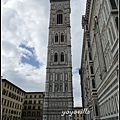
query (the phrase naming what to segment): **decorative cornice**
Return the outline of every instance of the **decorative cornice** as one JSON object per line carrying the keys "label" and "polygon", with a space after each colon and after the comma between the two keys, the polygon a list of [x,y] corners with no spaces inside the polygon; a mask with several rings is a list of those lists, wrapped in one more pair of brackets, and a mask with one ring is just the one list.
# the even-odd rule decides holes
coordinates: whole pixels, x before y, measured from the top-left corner
{"label": "decorative cornice", "polygon": [[86,3],[86,11],[85,16],[88,21],[89,16],[90,8],[90,6],[91,0],[87,0]]}

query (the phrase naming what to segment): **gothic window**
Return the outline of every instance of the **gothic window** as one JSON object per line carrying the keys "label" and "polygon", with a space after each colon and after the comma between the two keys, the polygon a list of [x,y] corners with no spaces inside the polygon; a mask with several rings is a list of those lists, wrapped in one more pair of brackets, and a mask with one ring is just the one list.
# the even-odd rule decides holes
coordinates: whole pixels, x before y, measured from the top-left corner
{"label": "gothic window", "polygon": [[64,36],[62,32],[61,37],[61,42],[64,42]]}
{"label": "gothic window", "polygon": [[85,62],[87,59],[87,54],[85,54]]}
{"label": "gothic window", "polygon": [[108,30],[110,38],[111,45],[112,43],[113,45],[112,34],[110,28]]}
{"label": "gothic window", "polygon": [[62,72],[60,75],[60,80],[64,79],[63,78]]}
{"label": "gothic window", "polygon": [[54,55],[54,62],[57,62],[58,60],[58,54],[56,52]]}
{"label": "gothic window", "polygon": [[96,80],[92,79],[92,87],[95,88],[95,81]]}
{"label": "gothic window", "polygon": [[50,80],[54,79],[52,78],[52,74],[50,74]]}
{"label": "gothic window", "polygon": [[105,3],[107,15],[109,14],[109,11],[107,1],[105,1]]}
{"label": "gothic window", "polygon": [[64,53],[62,51],[61,56],[61,62],[64,62]]}
{"label": "gothic window", "polygon": [[63,24],[63,14],[59,13],[58,15],[57,13],[57,24]]}
{"label": "gothic window", "polygon": [[91,74],[94,74],[93,70],[93,66],[90,66]]}
{"label": "gothic window", "polygon": [[68,76],[66,72],[65,76],[65,80],[67,80]]}
{"label": "gothic window", "polygon": [[58,85],[56,83],[55,87],[55,91],[58,91]]}
{"label": "gothic window", "polygon": [[111,5],[112,9],[117,9],[117,7],[115,1],[116,0],[110,0]]}
{"label": "gothic window", "polygon": [[60,85],[60,91],[62,91],[62,85]]}
{"label": "gothic window", "polygon": [[97,104],[95,104],[95,108],[96,116],[98,116],[98,108]]}
{"label": "gothic window", "polygon": [[118,17],[116,17],[115,20],[117,28],[118,30]]}
{"label": "gothic window", "polygon": [[90,41],[88,41],[88,48],[90,48]]}
{"label": "gothic window", "polygon": [[111,25],[111,29],[113,37],[113,40],[115,40],[116,36],[115,37],[115,33],[112,22],[110,23]]}
{"label": "gothic window", "polygon": [[111,105],[113,109],[112,110],[112,114],[114,111],[114,107],[113,96],[111,98]]}
{"label": "gothic window", "polygon": [[107,15],[106,10],[104,5],[104,12],[105,18],[107,21]]}
{"label": "gothic window", "polygon": [[86,25],[86,30],[88,30],[88,25]]}
{"label": "gothic window", "polygon": [[55,74],[55,80],[58,80],[58,74]]}
{"label": "gothic window", "polygon": [[92,60],[92,56],[90,51],[89,54],[89,60]]}
{"label": "gothic window", "polygon": [[65,91],[68,91],[68,87],[69,86],[65,85]]}
{"label": "gothic window", "polygon": [[52,89],[52,85],[49,86],[49,90],[51,93]]}
{"label": "gothic window", "polygon": [[58,42],[58,34],[56,32],[55,37],[55,42]]}
{"label": "gothic window", "polygon": [[117,113],[118,111],[118,98],[117,94],[115,95],[114,96],[114,103],[116,110]]}

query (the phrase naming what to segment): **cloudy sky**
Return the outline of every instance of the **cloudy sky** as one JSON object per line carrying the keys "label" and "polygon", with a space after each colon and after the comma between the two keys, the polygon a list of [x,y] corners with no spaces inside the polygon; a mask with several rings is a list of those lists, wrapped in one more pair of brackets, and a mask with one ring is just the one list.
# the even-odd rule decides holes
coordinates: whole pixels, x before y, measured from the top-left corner
{"label": "cloudy sky", "polygon": [[[47,60],[47,54],[48,32],[49,22],[50,4],[49,0],[2,0],[2,74],[3,78],[8,79],[8,80],[16,85],[26,91],[45,91],[46,66]],[[80,80],[79,71],[81,59],[82,44],[83,36],[83,32],[81,24],[82,15],[86,14],[85,13],[86,0],[71,0],[71,20],[72,54],[73,76],[73,82],[74,102],[74,106],[80,106],[82,105],[81,101],[81,97]]]}

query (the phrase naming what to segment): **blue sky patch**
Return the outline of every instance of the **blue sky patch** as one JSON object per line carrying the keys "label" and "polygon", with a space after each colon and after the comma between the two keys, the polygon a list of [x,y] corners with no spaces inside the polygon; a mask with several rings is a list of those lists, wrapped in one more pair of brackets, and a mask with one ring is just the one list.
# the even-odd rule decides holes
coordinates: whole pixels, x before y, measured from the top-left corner
{"label": "blue sky patch", "polygon": [[26,46],[22,44],[18,47],[20,47],[27,50],[31,52],[33,54],[31,56],[26,53],[22,53],[26,56],[28,57],[26,57],[22,56],[21,58],[21,62],[24,63],[30,64],[31,65],[37,68],[38,68],[43,64],[41,63],[40,62],[36,60],[36,57],[34,53],[34,48],[31,48]]}
{"label": "blue sky patch", "polygon": [[73,72],[73,74],[79,74],[79,68],[76,68]]}

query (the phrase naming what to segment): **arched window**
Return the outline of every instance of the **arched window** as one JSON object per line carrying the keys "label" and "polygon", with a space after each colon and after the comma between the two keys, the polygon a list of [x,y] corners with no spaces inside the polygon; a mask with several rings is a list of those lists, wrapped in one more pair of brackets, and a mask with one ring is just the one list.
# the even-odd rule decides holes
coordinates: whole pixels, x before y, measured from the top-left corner
{"label": "arched window", "polygon": [[61,13],[57,14],[57,24],[63,24],[63,15],[64,14]]}
{"label": "arched window", "polygon": [[61,56],[61,62],[64,62],[64,53],[62,51]]}
{"label": "arched window", "polygon": [[57,62],[58,60],[58,54],[56,52],[54,55],[54,62]]}
{"label": "arched window", "polygon": [[96,80],[92,79],[92,87],[95,88],[95,81]]}
{"label": "arched window", "polygon": [[94,74],[93,70],[93,66],[90,66],[91,74]]}
{"label": "arched window", "polygon": [[61,37],[61,42],[64,42],[64,36],[62,32]]}
{"label": "arched window", "polygon": [[58,42],[58,34],[56,32],[55,37],[55,42]]}
{"label": "arched window", "polygon": [[89,54],[89,60],[92,60],[92,56],[90,51]]}

